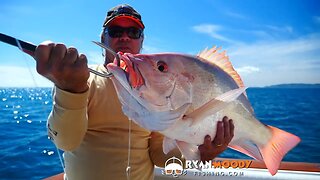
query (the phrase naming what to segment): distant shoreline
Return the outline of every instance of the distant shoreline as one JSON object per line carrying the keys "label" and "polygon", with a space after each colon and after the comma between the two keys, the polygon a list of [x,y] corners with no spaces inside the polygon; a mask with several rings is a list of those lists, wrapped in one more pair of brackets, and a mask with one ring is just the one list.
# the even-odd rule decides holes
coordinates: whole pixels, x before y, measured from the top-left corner
{"label": "distant shoreline", "polygon": [[289,84],[281,84],[275,85],[265,86],[261,88],[287,88],[285,89],[290,88],[295,88],[293,89],[302,88],[320,88],[320,84],[312,84],[296,83],[293,83]]}

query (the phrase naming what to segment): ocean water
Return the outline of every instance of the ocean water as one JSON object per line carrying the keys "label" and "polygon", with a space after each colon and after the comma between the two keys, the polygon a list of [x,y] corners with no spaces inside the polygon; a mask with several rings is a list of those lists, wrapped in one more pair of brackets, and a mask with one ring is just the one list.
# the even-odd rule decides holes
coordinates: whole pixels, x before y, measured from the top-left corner
{"label": "ocean water", "polygon": [[[47,137],[46,126],[46,120],[52,106],[51,88],[0,88],[0,179],[40,179],[60,173],[63,171],[59,158],[57,149]],[[302,142],[299,144],[284,157],[284,161],[320,163],[320,141],[319,137],[320,127],[320,89],[282,89],[260,88],[249,88],[247,92],[249,99],[253,106],[257,117],[263,123],[274,126],[295,134],[301,138]],[[227,150],[219,157],[238,158],[249,158],[233,150]]]}

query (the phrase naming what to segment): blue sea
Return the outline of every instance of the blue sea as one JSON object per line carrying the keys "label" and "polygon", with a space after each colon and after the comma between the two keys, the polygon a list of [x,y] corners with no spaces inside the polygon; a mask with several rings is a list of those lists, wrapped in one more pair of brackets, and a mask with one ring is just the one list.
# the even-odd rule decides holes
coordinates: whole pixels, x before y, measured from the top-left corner
{"label": "blue sea", "polygon": [[[47,138],[46,125],[46,120],[52,107],[51,88],[0,88],[0,179],[40,179],[60,173],[63,171],[56,148],[51,141]],[[293,149],[284,157],[284,161],[320,163],[320,141],[319,137],[320,127],[320,88],[316,89],[304,88],[306,89],[278,88],[248,88],[247,93],[255,111],[256,115],[260,121],[266,124],[274,126],[295,134],[301,138],[302,142]],[[232,150],[226,150],[220,157],[239,158],[248,158],[248,157]]]}

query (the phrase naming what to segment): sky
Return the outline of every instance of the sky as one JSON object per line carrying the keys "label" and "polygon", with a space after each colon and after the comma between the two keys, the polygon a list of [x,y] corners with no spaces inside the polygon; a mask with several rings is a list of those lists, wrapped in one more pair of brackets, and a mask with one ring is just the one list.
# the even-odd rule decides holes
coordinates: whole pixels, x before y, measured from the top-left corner
{"label": "sky", "polygon": [[[166,52],[174,52],[194,55],[206,48],[217,46],[226,51],[233,65],[243,79],[245,85],[249,87],[259,87],[285,83],[320,83],[320,1],[314,0],[238,0],[143,0],[129,1],[109,0],[57,0],[53,1],[45,0],[1,0],[0,7],[0,32],[36,44],[49,40],[76,47],[78,51],[87,55],[90,64],[98,64],[103,63],[102,50],[90,41],[99,40],[103,22],[107,11],[118,4],[127,3],[133,6],[142,16],[143,21],[146,26],[143,54]],[[24,54],[15,47],[0,42],[0,72],[1,76],[0,87],[51,87],[52,83],[36,73],[34,59]]]}

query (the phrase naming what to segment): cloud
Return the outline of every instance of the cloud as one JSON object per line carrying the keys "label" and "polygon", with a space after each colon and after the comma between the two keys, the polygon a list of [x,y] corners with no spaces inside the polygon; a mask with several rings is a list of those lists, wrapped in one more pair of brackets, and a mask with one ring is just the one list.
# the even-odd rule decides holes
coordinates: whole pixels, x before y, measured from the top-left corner
{"label": "cloud", "polygon": [[99,51],[92,51],[86,52],[86,56],[89,64],[103,64],[104,62],[104,58],[102,54],[103,52],[103,50]]}
{"label": "cloud", "polygon": [[[224,47],[233,65],[240,75],[245,85],[251,87],[262,86],[285,83],[320,83],[320,33],[308,34],[294,39],[290,39],[284,34],[290,34],[295,30],[290,26],[273,26],[271,25],[263,26],[262,30],[234,30],[216,25],[204,24],[192,27],[196,32],[206,34],[213,37],[230,43]],[[230,39],[220,34],[221,31],[233,34],[236,33],[240,36],[251,34],[251,35],[251,39],[255,39],[252,43],[245,40],[241,41],[234,39]],[[252,38],[253,34],[256,38]]]}
{"label": "cloud", "polygon": [[244,67],[235,68],[236,71],[240,74],[250,74],[255,72],[259,72],[261,70],[257,67],[249,66],[242,66]]}
{"label": "cloud", "polygon": [[240,74],[246,85],[251,86],[260,86],[284,83],[320,83],[320,34],[310,34],[296,39],[279,41],[274,41],[256,42],[249,44],[233,45],[226,48],[231,61]]}
{"label": "cloud", "polygon": [[307,53],[304,55],[308,56],[307,52],[313,51],[320,50],[320,34],[314,34],[310,35],[296,39],[279,41],[272,41],[258,42],[250,44],[234,45],[230,47],[231,50],[230,55],[235,56],[246,56],[246,59],[259,59],[262,57],[273,57],[268,61],[274,61],[273,58],[280,59],[276,57],[290,56],[303,53]]}
{"label": "cloud", "polygon": [[193,27],[194,30],[200,33],[210,34],[210,33],[218,31],[222,29],[222,27],[218,25],[210,24],[201,24],[203,25],[198,25]]}
{"label": "cloud", "polygon": [[267,25],[266,24],[266,28],[271,30],[274,31],[281,33],[291,33],[293,32],[293,28],[290,26],[284,26],[280,27],[282,26]]}
{"label": "cloud", "polygon": [[1,10],[1,14],[5,14],[7,13],[15,15],[21,15],[25,16],[26,15],[30,15],[35,13],[35,9],[31,6],[27,5],[4,5],[0,8]]}
{"label": "cloud", "polygon": [[154,53],[164,52],[164,50],[162,50],[162,49],[155,46],[145,45],[143,45],[142,52],[143,54],[147,54]]}
{"label": "cloud", "polygon": [[240,43],[236,41],[228,38],[224,36],[220,33],[219,32],[225,29],[221,26],[212,24],[200,24],[202,25],[197,25],[192,27],[193,30],[199,33],[206,34],[216,39],[233,44],[237,44]]}
{"label": "cloud", "polygon": [[320,16],[314,16],[313,19],[315,23],[320,24]]}
{"label": "cloud", "polygon": [[33,7],[29,5],[16,5],[18,4],[13,5],[9,5],[5,3],[0,5],[0,22],[3,24],[10,24],[8,25],[14,24],[18,22],[21,22],[21,19],[28,17],[33,16],[38,13],[40,13],[41,9],[36,9]]}
{"label": "cloud", "polygon": [[53,85],[50,81],[40,75],[36,72],[35,68],[31,69],[25,67],[9,66],[0,66],[1,78],[1,82],[0,86],[3,87],[52,87]]}
{"label": "cloud", "polygon": [[230,17],[238,19],[247,19],[248,17],[244,15],[234,12],[229,11],[225,11],[225,14]]}
{"label": "cloud", "polygon": [[[205,34],[215,39],[215,40],[219,40],[226,43],[238,45],[243,44],[249,40],[274,40],[283,39],[283,38],[288,36],[288,34],[292,34],[294,30],[291,26],[282,26],[266,25],[262,25],[261,28],[257,29],[243,29],[240,27],[237,28],[233,27],[231,28],[227,27],[223,27],[219,25],[213,24],[200,24],[192,27],[193,30],[198,33]],[[232,37],[234,38],[229,38]]]}

